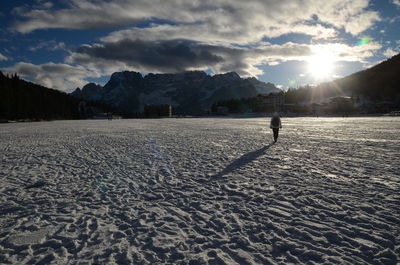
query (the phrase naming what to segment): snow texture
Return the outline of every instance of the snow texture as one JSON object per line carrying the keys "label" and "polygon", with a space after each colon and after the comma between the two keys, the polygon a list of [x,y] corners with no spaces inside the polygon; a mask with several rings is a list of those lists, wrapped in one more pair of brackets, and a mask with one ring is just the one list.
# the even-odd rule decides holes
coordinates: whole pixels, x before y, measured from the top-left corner
{"label": "snow texture", "polygon": [[400,118],[282,118],[283,128],[277,143],[273,144],[268,118],[242,119],[217,118],[185,119],[65,121],[4,124],[0,125],[0,264],[275,264],[396,264],[400,256]]}

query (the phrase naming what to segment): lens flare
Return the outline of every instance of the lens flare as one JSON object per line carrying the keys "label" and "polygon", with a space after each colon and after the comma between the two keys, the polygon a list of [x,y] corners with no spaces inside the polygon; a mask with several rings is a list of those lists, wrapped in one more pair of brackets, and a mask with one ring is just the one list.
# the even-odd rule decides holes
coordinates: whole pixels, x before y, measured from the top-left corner
{"label": "lens flare", "polygon": [[295,80],[289,80],[289,86],[291,87],[295,87],[297,85],[297,81]]}
{"label": "lens flare", "polygon": [[357,46],[361,46],[369,43],[369,41],[370,43],[372,39],[369,37],[365,37],[361,39],[357,42]]}

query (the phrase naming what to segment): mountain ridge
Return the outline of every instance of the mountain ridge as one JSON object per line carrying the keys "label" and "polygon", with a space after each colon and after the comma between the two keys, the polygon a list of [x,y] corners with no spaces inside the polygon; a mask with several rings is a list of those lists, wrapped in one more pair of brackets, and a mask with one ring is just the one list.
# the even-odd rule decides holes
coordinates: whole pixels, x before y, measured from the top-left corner
{"label": "mountain ridge", "polygon": [[70,94],[81,99],[99,101],[126,112],[137,113],[143,111],[144,105],[152,105],[169,104],[173,105],[175,113],[198,114],[203,114],[208,112],[212,104],[217,101],[226,99],[251,97],[261,94],[278,93],[282,91],[271,83],[265,83],[254,78],[241,78],[236,72],[231,72],[211,76],[202,71],[189,71],[173,74],[156,74],[150,73],[144,76],[137,72],[131,71],[114,72],[107,83],[102,87],[92,83],[87,84],[81,89],[78,88]]}
{"label": "mountain ridge", "polygon": [[362,97],[367,98],[370,100],[393,100],[393,97],[400,94],[400,53],[367,69],[356,72],[345,77],[334,80],[330,82],[322,83],[317,86],[318,89],[324,89],[329,91],[342,93],[344,95],[355,97]]}

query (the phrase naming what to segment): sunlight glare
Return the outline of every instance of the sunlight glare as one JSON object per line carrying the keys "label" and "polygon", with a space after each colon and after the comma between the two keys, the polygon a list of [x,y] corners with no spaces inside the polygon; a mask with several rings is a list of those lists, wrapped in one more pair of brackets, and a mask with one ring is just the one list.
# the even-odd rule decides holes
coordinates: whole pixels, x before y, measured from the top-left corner
{"label": "sunlight glare", "polygon": [[308,71],[314,78],[319,80],[324,79],[326,79],[332,77],[335,65],[335,63],[337,60],[336,56],[335,56],[333,51],[331,51],[325,47],[320,47],[316,49],[315,50],[312,55],[308,58]]}

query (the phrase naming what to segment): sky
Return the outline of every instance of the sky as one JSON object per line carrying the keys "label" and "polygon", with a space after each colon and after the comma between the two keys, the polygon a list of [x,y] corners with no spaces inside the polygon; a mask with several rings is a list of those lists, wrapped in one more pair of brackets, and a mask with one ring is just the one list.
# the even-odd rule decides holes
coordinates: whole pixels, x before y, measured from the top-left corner
{"label": "sky", "polygon": [[38,0],[2,0],[0,10],[0,70],[5,73],[17,73],[23,78],[47,87],[69,92],[90,82],[104,85],[113,72],[126,70],[140,72],[144,75],[151,73],[172,73],[195,70],[202,70],[211,75],[235,71],[242,77],[255,77],[264,82],[270,82],[283,89],[333,80],[370,67],[399,53],[400,41],[400,0],[204,0],[60,0],[56,1]]}

